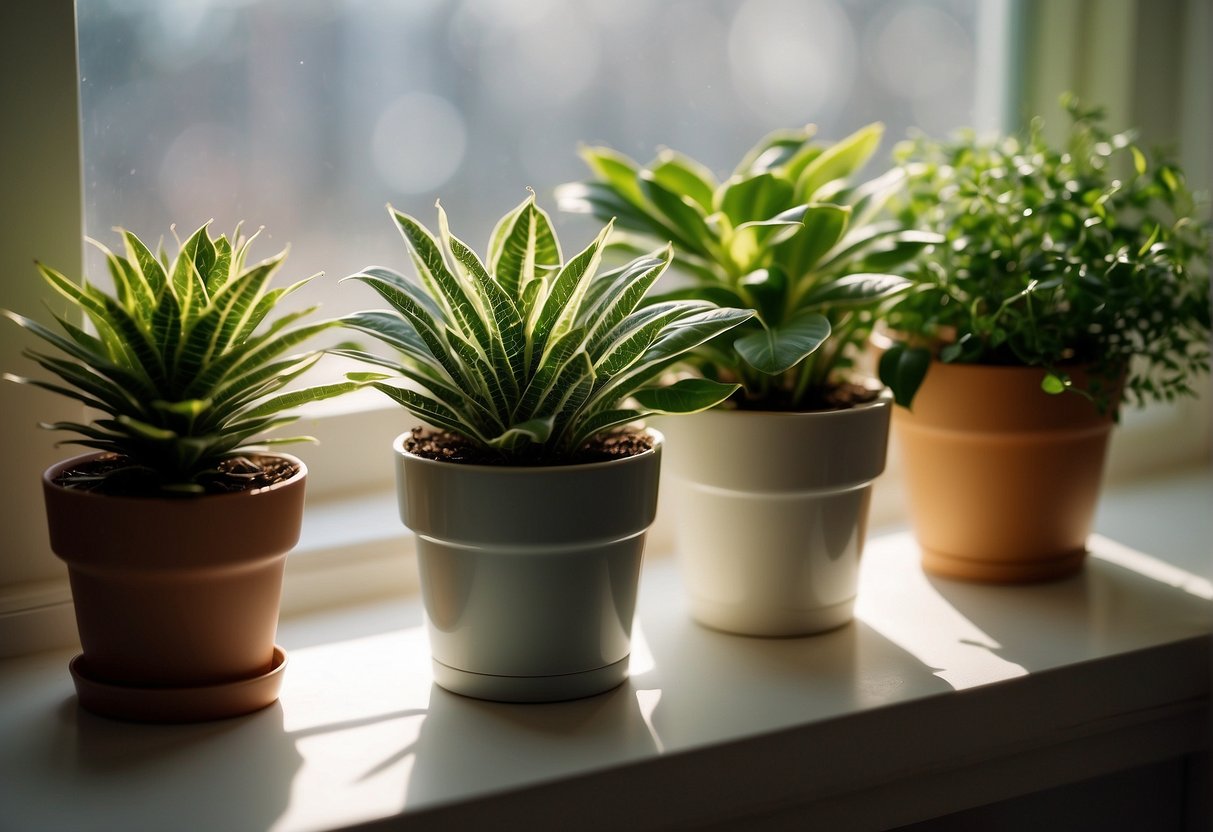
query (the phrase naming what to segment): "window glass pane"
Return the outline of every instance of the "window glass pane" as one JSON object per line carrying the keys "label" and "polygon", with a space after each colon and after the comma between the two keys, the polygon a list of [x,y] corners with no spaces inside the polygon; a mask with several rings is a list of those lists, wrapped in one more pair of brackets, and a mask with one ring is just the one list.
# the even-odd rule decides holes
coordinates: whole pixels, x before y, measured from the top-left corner
{"label": "window glass pane", "polygon": [[[372,304],[370,290],[335,280],[371,262],[404,268],[407,256],[383,208],[388,202],[432,225],[434,199],[441,197],[457,234],[481,249],[495,220],[534,189],[553,213],[552,188],[586,173],[575,152],[578,142],[606,143],[645,162],[662,146],[675,147],[725,175],[750,145],[769,130],[814,122],[829,140],[877,119],[888,126],[883,154],[913,125],[937,134],[974,121],[978,18],[992,4],[971,0],[462,0],[78,0],[87,232],[107,243],[116,224],[158,240],[173,221],[183,236],[210,217],[222,231],[240,221],[267,229],[253,254],[265,257],[290,241],[289,276],[328,273],[305,300],[322,299],[329,314]],[[568,249],[588,239],[595,223],[587,217],[556,217]],[[105,274],[92,254],[91,274]]]}

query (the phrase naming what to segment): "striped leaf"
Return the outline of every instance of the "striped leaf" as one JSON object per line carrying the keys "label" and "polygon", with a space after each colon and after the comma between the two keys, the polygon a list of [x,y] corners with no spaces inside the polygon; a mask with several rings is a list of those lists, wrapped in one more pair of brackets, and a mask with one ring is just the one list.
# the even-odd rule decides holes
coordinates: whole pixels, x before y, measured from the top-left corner
{"label": "striped leaf", "polygon": [[[678,300],[643,308],[644,296],[672,262],[669,248],[598,277],[597,272],[611,232],[609,223],[586,248],[566,262],[546,214],[535,205],[533,194],[498,222],[490,240],[487,264],[452,232],[440,207],[437,239],[413,219],[393,214],[405,227],[418,271],[420,286],[389,270],[367,268],[350,277],[371,285],[392,308],[358,313],[343,318],[344,326],[374,337],[398,351],[396,360],[358,350],[337,350],[337,354],[362,360],[376,372],[349,378],[378,388],[426,423],[460,435],[509,461],[532,463],[566,459],[591,436],[633,420],[636,413],[618,405],[640,387],[661,387],[651,375],[631,384],[619,381],[607,393],[602,389],[610,371],[624,371],[647,355],[685,319],[718,309],[702,300]],[[701,323],[715,334],[753,315],[747,310]],[[435,265],[444,253],[449,258],[451,287]],[[385,369],[409,385],[401,387],[383,376]],[[670,350],[667,365],[682,356]]]}

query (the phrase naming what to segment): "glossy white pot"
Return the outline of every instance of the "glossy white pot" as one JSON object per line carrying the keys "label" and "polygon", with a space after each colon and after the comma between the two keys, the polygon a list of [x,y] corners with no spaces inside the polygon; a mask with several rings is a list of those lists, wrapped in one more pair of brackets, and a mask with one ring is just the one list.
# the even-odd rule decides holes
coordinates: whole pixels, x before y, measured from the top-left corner
{"label": "glossy white pot", "polygon": [[630,458],[580,465],[540,467],[469,465],[423,459],[404,451],[405,433],[395,441],[400,515],[404,524],[416,534],[421,585],[435,681],[448,690],[477,698],[519,702],[555,701],[592,695],[615,687],[627,678],[632,623],[646,531],[655,518],[662,443],[661,434],[650,430],[654,448]]}
{"label": "glossy white pot", "polygon": [[872,481],[884,470],[892,399],[887,390],[875,401],[852,409],[803,413],[717,410],[665,420],[660,425],[667,437],[665,494],[675,515],[680,565],[695,620],[714,629],[754,636],[800,636],[836,628],[851,620],[856,595],[859,560],[864,544]]}

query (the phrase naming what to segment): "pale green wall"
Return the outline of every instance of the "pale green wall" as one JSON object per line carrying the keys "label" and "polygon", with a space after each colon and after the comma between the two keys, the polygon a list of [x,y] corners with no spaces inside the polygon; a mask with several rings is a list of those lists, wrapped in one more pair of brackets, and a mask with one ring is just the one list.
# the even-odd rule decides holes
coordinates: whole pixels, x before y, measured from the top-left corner
{"label": "pale green wall", "polygon": [[[34,268],[35,258],[52,264],[68,275],[79,275],[82,265],[82,212],[74,12],[72,0],[13,0],[0,4],[0,110],[3,114],[0,153],[0,306],[45,319],[44,301],[49,299]],[[0,381],[0,544],[0,585],[51,579],[63,574],[59,562],[49,555],[40,486],[41,471],[66,453],[53,447],[55,436],[36,427],[38,422],[80,418],[80,407],[52,394]],[[22,349],[32,346],[31,338],[8,320],[0,318],[0,370],[32,373],[38,368],[19,357]]]}

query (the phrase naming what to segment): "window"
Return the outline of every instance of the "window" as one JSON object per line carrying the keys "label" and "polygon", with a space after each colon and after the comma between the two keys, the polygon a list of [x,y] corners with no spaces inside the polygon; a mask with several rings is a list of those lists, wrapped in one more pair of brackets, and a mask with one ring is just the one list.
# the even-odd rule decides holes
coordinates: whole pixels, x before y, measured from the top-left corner
{"label": "window", "polygon": [[[814,121],[824,137],[837,138],[873,120],[887,124],[885,151],[912,126],[938,134],[979,119],[996,126],[1004,91],[977,87],[997,85],[997,62],[1007,60],[998,23],[1006,5],[950,0],[891,3],[880,0],[733,0],[601,3],[594,0],[467,0],[463,2],[358,2],[83,0],[78,5],[86,232],[105,241],[116,224],[157,240],[174,220],[184,235],[208,219],[229,230],[239,221],[266,226],[258,250],[264,257],[291,242],[286,271],[293,278],[325,270],[298,302],[322,301],[327,315],[380,304],[366,287],[336,282],[370,262],[404,267],[408,258],[382,206],[388,202],[432,225],[434,199],[441,198],[457,234],[481,248],[497,218],[535,188],[568,245],[586,243],[596,230],[593,220],[557,214],[551,190],[586,173],[575,151],[579,142],[604,142],[646,162],[664,144],[684,151],[726,173],[749,146],[770,130]],[[350,431],[327,429],[355,409],[383,407],[377,394],[317,410],[339,415],[308,426],[330,437],[323,447],[304,451],[326,474],[312,478],[317,492],[360,485],[349,459],[383,446],[408,423],[403,414],[389,413],[377,424],[364,412],[362,436],[376,436],[369,448],[348,448]],[[363,460],[364,486],[382,483],[385,464]],[[99,254],[87,252],[91,273],[105,274]]]}
{"label": "window", "polygon": [[[441,197],[457,232],[482,247],[493,221],[534,186],[570,245],[593,235],[592,221],[555,212],[550,190],[585,173],[575,151],[578,141],[607,143],[645,162],[662,145],[676,147],[724,172],[766,131],[812,120],[831,139],[876,119],[887,124],[885,151],[913,126],[939,135],[959,125],[1008,126],[1027,112],[1047,112],[1064,88],[1107,102],[1119,122],[1149,124],[1149,141],[1178,144],[1193,181],[1209,182],[1207,71],[1208,4],[1196,0],[1122,4],[991,0],[472,0],[393,3],[386,0],[77,0],[3,5],[5,109],[29,129],[0,134],[7,242],[0,279],[0,307],[36,310],[30,261],[37,257],[74,274],[82,231],[107,243],[116,224],[156,240],[174,221],[185,234],[209,218],[225,231],[241,220],[266,229],[254,252],[268,257],[289,241],[288,277],[326,271],[304,300],[324,302],[324,315],[378,304],[369,290],[336,280],[370,262],[404,268],[406,253],[382,207],[387,201],[432,223],[434,198]],[[0,498],[18,555],[0,562],[0,588],[63,580],[45,545],[35,473],[58,455],[51,436],[32,427],[55,402],[0,384],[3,450],[22,460]],[[302,451],[314,473],[312,493],[316,498],[389,486],[392,475],[385,442],[408,425],[408,417],[370,394],[317,409],[308,427],[324,444]],[[1190,460],[1210,447],[1206,401],[1128,418],[1114,448],[1128,469]],[[0,328],[5,370],[26,343],[12,326]],[[29,604],[0,595],[0,614]],[[74,71],[73,13],[78,26],[79,72]],[[90,251],[89,273],[105,274]],[[82,191],[75,178],[82,144]],[[76,133],[76,93],[83,122]],[[83,195],[83,230],[75,213]]]}

